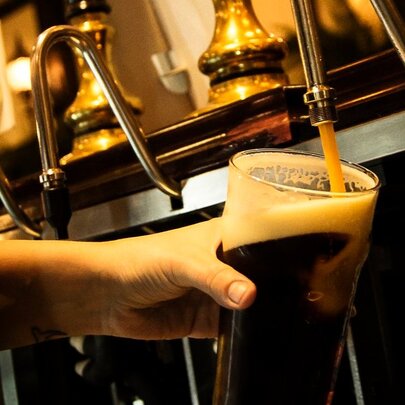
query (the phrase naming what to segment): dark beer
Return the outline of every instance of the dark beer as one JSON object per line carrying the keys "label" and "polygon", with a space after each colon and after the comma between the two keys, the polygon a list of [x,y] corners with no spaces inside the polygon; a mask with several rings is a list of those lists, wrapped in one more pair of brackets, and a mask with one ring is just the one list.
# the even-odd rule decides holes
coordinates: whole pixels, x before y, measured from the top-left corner
{"label": "dark beer", "polygon": [[365,169],[347,162],[342,165],[346,189],[345,193],[330,193],[324,159],[318,156],[272,150],[245,151],[232,158],[230,163],[227,199],[222,220],[223,260],[255,282],[257,289],[256,300],[250,308],[242,311],[221,310],[217,370],[213,405],[330,405],[333,395],[334,384],[344,344],[359,272],[368,252],[372,221],[378,186],[378,177]]}
{"label": "dark beer", "polygon": [[[312,289],[315,280],[331,263],[344,261],[345,248],[350,242],[350,235],[330,233],[314,233],[247,245],[224,252],[225,261],[253,280],[257,287],[257,298],[252,307],[243,311],[224,311],[221,315],[220,345],[227,348],[223,354],[228,360],[219,362],[217,383],[223,387],[224,380],[231,381],[228,389],[217,389],[215,403],[270,405],[310,405],[325,404],[333,377],[336,356],[339,352],[346,315],[346,306],[328,312],[321,304],[322,294],[333,286],[339,290],[339,296],[349,299],[353,292],[353,273],[337,268],[316,282],[317,290]],[[221,396],[231,396],[227,403]]]}

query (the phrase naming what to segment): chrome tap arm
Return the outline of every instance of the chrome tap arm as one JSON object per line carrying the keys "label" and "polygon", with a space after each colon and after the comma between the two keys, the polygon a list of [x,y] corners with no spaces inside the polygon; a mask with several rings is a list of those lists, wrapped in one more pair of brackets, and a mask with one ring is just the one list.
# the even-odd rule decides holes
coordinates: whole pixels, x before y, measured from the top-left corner
{"label": "chrome tap arm", "polygon": [[370,0],[387,33],[387,34],[393,45],[397,51],[404,65],[405,65],[405,24],[401,17],[392,0]]}
{"label": "chrome tap arm", "polygon": [[49,85],[48,87],[45,63],[48,51],[55,43],[65,42],[79,49],[90,68],[108,100],[113,111],[136,155],[149,177],[160,190],[173,197],[181,197],[181,188],[179,184],[164,175],[152,154],[149,151],[142,128],[134,116],[129,106],[116,85],[114,80],[91,38],[73,26],[62,25],[49,28],[39,36],[31,58],[31,78],[38,137],[43,170],[40,180],[43,184],[44,188],[57,186],[64,183],[64,174],[59,165],[52,116]]}
{"label": "chrome tap arm", "polygon": [[304,96],[304,101],[308,105],[311,123],[314,127],[325,122],[333,122],[337,121],[337,115],[334,103],[335,97],[335,93],[334,89],[326,84],[326,75],[323,63],[313,9],[312,0],[291,0],[292,9],[295,22],[298,42],[308,91]]}

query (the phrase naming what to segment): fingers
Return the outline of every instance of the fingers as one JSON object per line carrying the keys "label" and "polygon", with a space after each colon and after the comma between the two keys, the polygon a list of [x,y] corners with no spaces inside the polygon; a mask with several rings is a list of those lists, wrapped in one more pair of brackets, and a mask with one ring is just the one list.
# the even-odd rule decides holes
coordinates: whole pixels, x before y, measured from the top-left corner
{"label": "fingers", "polygon": [[78,352],[81,354],[84,354],[84,336],[74,336],[76,337],[71,337],[69,340],[70,345]]}
{"label": "fingers", "polygon": [[86,367],[88,367],[91,361],[91,359],[87,359],[80,361],[75,364],[74,369],[75,371],[79,376],[84,377],[84,375]]}
{"label": "fingers", "polygon": [[193,287],[199,289],[213,298],[219,305],[232,309],[243,309],[249,307],[253,302],[256,296],[256,288],[253,282],[229,266],[213,258],[209,263],[204,263],[198,268],[188,267],[182,272],[176,275],[176,284],[185,287]]}
{"label": "fingers", "polygon": [[[82,355],[85,355],[85,351],[84,346],[85,336],[74,336],[76,337],[71,337],[69,340],[70,345],[79,353]],[[89,357],[76,363],[74,368],[76,373],[82,377],[84,376],[84,371],[91,361]]]}
{"label": "fingers", "polygon": [[177,284],[183,287],[196,287],[212,297],[216,302],[222,306],[233,309],[242,309],[246,308],[252,304],[256,295],[256,288],[253,282],[230,266],[219,260],[218,256],[221,256],[220,245],[220,217],[201,224],[197,227],[188,228],[196,233],[187,235],[191,241],[194,236],[197,246],[200,240],[206,241],[207,245],[202,244],[203,259],[201,256],[199,260],[193,260],[199,256],[196,252],[192,250],[191,259],[179,274],[175,268],[174,276],[177,280]]}
{"label": "fingers", "polygon": [[220,244],[220,224],[221,218],[206,222],[211,228],[211,234],[214,241],[216,238],[215,247],[215,251],[212,255],[212,267],[208,267],[204,270],[206,273],[201,289],[205,292],[210,295],[221,305],[233,309],[243,309],[249,307],[253,302],[256,296],[256,288],[253,282],[230,266],[222,262],[218,257],[222,257],[222,250]]}
{"label": "fingers", "polygon": [[84,358],[75,363],[75,372],[89,382],[96,384],[104,384],[112,381],[114,372],[114,338],[106,336],[80,336],[69,338],[70,345],[80,353]]}

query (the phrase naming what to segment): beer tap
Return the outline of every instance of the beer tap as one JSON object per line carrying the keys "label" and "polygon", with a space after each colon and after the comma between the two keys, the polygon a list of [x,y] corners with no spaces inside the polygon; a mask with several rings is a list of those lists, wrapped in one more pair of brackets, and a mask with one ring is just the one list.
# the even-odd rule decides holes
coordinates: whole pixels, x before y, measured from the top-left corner
{"label": "beer tap", "polygon": [[327,85],[326,75],[321,52],[319,39],[315,22],[312,0],[291,0],[292,9],[295,22],[297,35],[306,82],[307,90],[304,96],[304,101],[308,106],[311,125],[318,126],[323,123],[337,121],[337,114],[334,102],[336,98],[334,89]]}
{"label": "beer tap", "polygon": [[91,69],[110,104],[113,111],[137,157],[148,175],[159,189],[170,196],[178,198],[182,195],[180,184],[171,179],[166,177],[149,150],[142,127],[135,118],[128,104],[122,95],[107,67],[90,37],[73,26],[60,25],[49,28],[39,36],[31,58],[31,76],[35,115],[42,167],[42,173],[39,178],[43,186],[42,198],[45,217],[53,228],[58,238],[67,238],[67,228],[71,214],[65,173],[60,167],[52,117],[51,100],[46,71],[46,59],[48,51],[55,43],[65,42],[81,51],[84,59]]}
{"label": "beer tap", "polygon": [[[110,148],[127,141],[127,137],[121,129],[113,112],[107,100],[89,67],[84,61],[79,49],[73,49],[76,59],[77,73],[79,78],[78,83],[78,89],[74,100],[66,110],[63,117],[64,122],[72,131],[73,138],[72,147],[69,153],[59,160],[62,167],[90,155]],[[68,24],[76,27],[90,36],[96,44],[98,51],[103,57],[108,68],[121,92],[131,107],[133,114],[139,116],[144,110],[143,104],[139,98],[128,94],[120,84],[115,73],[115,68],[112,58],[113,43],[112,39],[116,28],[109,20],[108,16],[112,9],[107,0],[65,0],[65,17]]]}
{"label": "beer tap", "polygon": [[[335,105],[335,90],[326,84],[326,75],[320,49],[320,45],[315,22],[312,0],[291,0],[292,9],[295,22],[297,35],[303,67],[306,80],[307,91],[304,97],[304,101],[308,106],[311,125],[318,126],[323,123],[337,121],[337,115]],[[405,66],[405,26],[397,9],[392,0],[370,0],[385,29],[387,34],[403,63]]]}
{"label": "beer tap", "polygon": [[264,91],[282,87],[288,83],[288,78],[282,66],[282,62],[287,53],[287,45],[282,38],[272,33],[267,33],[255,14],[252,0],[212,0],[215,11],[215,27],[213,36],[210,44],[200,57],[198,61],[199,70],[210,78],[210,86],[207,105],[191,114],[191,116],[198,116],[204,113]]}

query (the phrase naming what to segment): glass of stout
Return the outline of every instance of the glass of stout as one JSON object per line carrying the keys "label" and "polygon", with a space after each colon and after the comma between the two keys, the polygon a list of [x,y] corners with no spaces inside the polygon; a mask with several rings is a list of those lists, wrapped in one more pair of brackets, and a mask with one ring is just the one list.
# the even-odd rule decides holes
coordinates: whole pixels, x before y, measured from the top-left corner
{"label": "glass of stout", "polygon": [[345,340],[359,273],[368,253],[374,210],[379,187],[379,179],[374,173],[358,165],[341,161],[346,193],[331,193],[324,157],[319,155],[276,149],[258,149],[237,153],[230,161],[227,199],[223,215],[223,260],[251,279],[257,285],[257,298],[250,308],[240,311],[221,310],[217,368],[213,405],[323,405],[332,403],[335,380]]}

